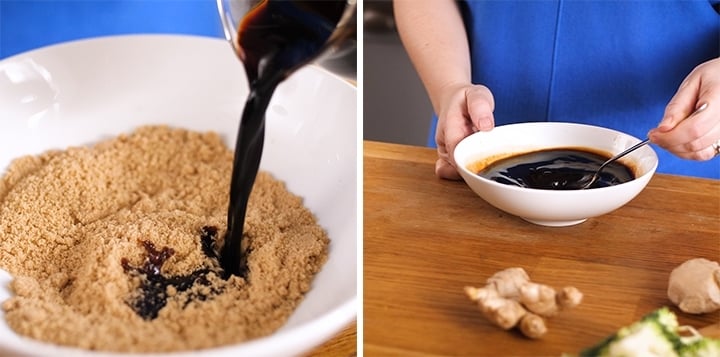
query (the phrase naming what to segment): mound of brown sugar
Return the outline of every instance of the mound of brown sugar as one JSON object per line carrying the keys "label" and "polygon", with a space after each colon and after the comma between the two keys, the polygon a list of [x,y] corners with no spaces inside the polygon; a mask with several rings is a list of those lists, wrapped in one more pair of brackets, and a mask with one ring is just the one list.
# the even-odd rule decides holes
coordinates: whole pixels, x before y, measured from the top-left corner
{"label": "mound of brown sugar", "polygon": [[[245,229],[249,253],[247,278],[220,276],[218,262],[203,251],[201,238],[207,227],[217,227],[217,240],[211,247],[218,251],[224,237],[233,154],[216,134],[195,132],[161,126],[149,126],[90,147],[78,147],[15,159],[0,182],[0,266],[15,277],[10,287],[16,295],[2,304],[7,322],[17,333],[43,341],[95,350],[135,352],[153,352],[198,349],[235,343],[270,334],[281,327],[309,289],[313,278],[327,258],[328,237],[300,198],[288,192],[283,183],[264,172],[259,173],[249,201]],[[144,283],[156,284],[150,275],[135,269],[148,262],[149,244],[158,252],[166,248],[166,258],[159,271],[162,276],[172,278],[203,270],[202,276],[190,279],[189,286],[163,286],[161,293],[166,299],[156,317],[140,316],[133,308]]]}

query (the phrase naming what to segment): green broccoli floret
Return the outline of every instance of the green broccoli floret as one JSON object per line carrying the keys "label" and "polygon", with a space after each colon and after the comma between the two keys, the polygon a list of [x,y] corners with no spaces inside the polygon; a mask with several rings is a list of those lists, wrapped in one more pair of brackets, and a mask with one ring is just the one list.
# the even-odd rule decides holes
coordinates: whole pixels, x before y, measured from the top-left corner
{"label": "green broccoli floret", "polygon": [[678,356],[674,343],[668,339],[663,327],[652,321],[643,321],[621,329],[620,331],[605,343],[584,351],[579,356],[597,357],[604,356],[622,357],[647,356]]}
{"label": "green broccoli floret", "polygon": [[622,356],[624,357],[641,356],[680,356],[680,350],[684,345],[677,333],[678,323],[675,315],[668,308],[661,308],[645,316],[639,321],[629,326],[621,328],[616,334],[610,336],[598,344],[581,352],[580,357]]}
{"label": "green broccoli floret", "polygon": [[720,339],[703,338],[685,345],[681,348],[680,355],[683,357],[716,357],[720,356]]}
{"label": "green broccoli floret", "polygon": [[598,344],[582,351],[579,357],[633,357],[638,356],[647,357],[657,356],[668,357],[674,356],[683,357],[720,357],[720,339],[704,338],[700,336],[681,337],[677,317],[666,306],[645,316],[639,321],[629,326],[621,328],[617,333],[608,337]]}

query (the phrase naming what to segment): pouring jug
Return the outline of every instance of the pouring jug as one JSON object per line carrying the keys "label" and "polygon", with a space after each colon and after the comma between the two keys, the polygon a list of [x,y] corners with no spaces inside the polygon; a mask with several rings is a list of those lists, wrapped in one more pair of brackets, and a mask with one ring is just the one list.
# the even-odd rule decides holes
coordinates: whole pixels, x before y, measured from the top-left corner
{"label": "pouring jug", "polygon": [[[356,80],[357,54],[357,41],[356,0],[327,0],[322,2],[332,2],[344,4],[343,12],[333,31],[316,58],[310,61],[329,71],[346,79]],[[224,32],[224,36],[231,44],[236,54],[240,53],[238,38],[238,28],[243,18],[257,6],[270,0],[216,0]],[[298,3],[303,3],[303,1],[297,1],[289,0]]]}

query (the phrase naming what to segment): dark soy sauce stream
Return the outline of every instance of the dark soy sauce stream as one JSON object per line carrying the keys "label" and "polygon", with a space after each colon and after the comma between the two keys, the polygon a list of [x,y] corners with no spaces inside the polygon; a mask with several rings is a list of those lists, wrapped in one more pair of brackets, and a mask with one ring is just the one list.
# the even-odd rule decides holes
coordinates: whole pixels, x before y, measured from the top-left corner
{"label": "dark soy sauce stream", "polygon": [[346,5],[344,1],[277,1],[269,0],[261,3],[251,10],[241,22],[238,32],[238,54],[244,65],[248,78],[250,90],[244,109],[238,131],[233,166],[225,243],[220,252],[220,262],[225,273],[245,277],[247,273],[247,245],[243,240],[243,228],[249,196],[257,174],[263,149],[265,125],[265,113],[277,85],[290,75],[293,71],[317,57],[341,18]]}

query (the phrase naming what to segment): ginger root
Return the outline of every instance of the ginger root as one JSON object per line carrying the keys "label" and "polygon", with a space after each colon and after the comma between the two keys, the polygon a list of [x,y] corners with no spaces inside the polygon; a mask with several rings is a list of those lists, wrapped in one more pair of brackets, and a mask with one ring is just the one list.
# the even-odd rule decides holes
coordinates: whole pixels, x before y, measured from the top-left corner
{"label": "ginger root", "polygon": [[670,274],[667,293],[670,300],[679,307],[682,311],[695,314],[708,313],[720,310],[720,264],[703,258],[695,258],[687,261],[674,269]]}
{"label": "ginger root", "polygon": [[500,327],[507,330],[513,328],[524,317],[527,312],[519,302],[512,300],[499,297],[494,297],[484,301],[482,305],[482,312],[486,317]]}
{"label": "ginger root", "polygon": [[528,275],[523,268],[516,267],[518,268],[510,268],[497,272],[486,281],[489,288],[491,285],[500,296],[508,298],[516,298],[520,296],[520,291],[521,287],[530,282],[529,276]]}
{"label": "ginger root", "polygon": [[582,301],[582,293],[574,287],[566,287],[558,291],[547,285],[532,282],[523,268],[515,267],[500,271],[487,279],[485,287],[478,288],[466,286],[465,293],[471,300],[476,302],[484,316],[496,325],[507,330],[517,327],[527,338],[539,338],[547,332],[545,318],[555,316],[559,311],[577,306]]}
{"label": "ginger root", "polygon": [[520,322],[519,328],[522,333],[527,337],[532,338],[539,338],[547,332],[547,328],[544,319],[540,316],[529,312],[524,315]]}
{"label": "ginger root", "polygon": [[557,296],[557,301],[559,306],[561,310],[566,309],[572,308],[580,304],[582,300],[583,295],[577,288],[570,286],[562,288]]}
{"label": "ginger root", "polygon": [[528,310],[539,315],[550,317],[556,315],[559,309],[559,306],[556,301],[557,292],[552,287],[542,284],[529,282],[520,288],[520,301],[526,308]]}

